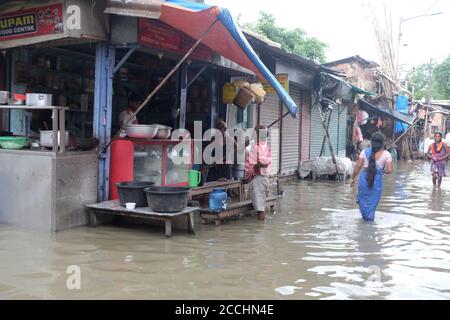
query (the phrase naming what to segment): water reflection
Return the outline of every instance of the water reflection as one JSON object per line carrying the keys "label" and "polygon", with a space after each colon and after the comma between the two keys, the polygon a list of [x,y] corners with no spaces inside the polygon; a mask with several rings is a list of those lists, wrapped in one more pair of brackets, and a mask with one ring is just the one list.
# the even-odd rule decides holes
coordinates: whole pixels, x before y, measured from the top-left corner
{"label": "water reflection", "polygon": [[[51,235],[0,225],[0,299],[83,299],[298,299],[450,299],[450,204],[447,200],[450,184],[446,179],[442,188],[433,188],[429,175],[429,165],[425,163],[405,164],[400,163],[395,175],[386,178],[385,191],[373,224],[362,221],[355,202],[355,190],[339,183],[302,181],[285,188],[285,194],[276,215],[270,216],[265,224],[258,223],[253,217],[229,223],[219,228],[212,226],[200,226],[196,238],[177,232],[171,240],[165,239],[158,230],[122,227],[81,228]],[[66,289],[66,268],[70,265],[79,265],[82,271],[82,291],[70,291]]]}
{"label": "water reflection", "polygon": [[430,209],[433,211],[443,211],[443,204],[444,206],[443,197],[443,193],[441,188],[439,187],[434,187],[431,195],[430,204]]}

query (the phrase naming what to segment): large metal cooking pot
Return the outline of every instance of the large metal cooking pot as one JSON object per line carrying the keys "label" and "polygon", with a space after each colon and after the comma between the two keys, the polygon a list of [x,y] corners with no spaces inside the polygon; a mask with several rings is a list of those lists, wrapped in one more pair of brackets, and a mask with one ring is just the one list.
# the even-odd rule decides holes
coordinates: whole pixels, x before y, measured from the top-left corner
{"label": "large metal cooking pot", "polygon": [[[44,131],[40,131],[40,145],[44,147],[53,147],[53,131],[51,130],[42,130]],[[65,139],[65,145],[68,146],[69,142],[69,132],[66,132]],[[58,130],[58,146],[60,146],[60,133]]]}
{"label": "large metal cooking pot", "polygon": [[31,106],[41,107],[48,106],[52,106],[52,101],[53,95],[51,94],[31,93],[27,93],[26,96],[26,105]]}
{"label": "large metal cooking pot", "polygon": [[158,126],[152,125],[141,125],[131,124],[126,127],[126,132],[127,136],[131,138],[142,139],[153,139],[156,135],[158,132]]}
{"label": "large metal cooking pot", "polygon": [[234,164],[232,168],[232,174],[233,178],[238,179],[245,179],[245,175],[246,171],[245,164]]}
{"label": "large metal cooking pot", "polygon": [[9,103],[10,96],[10,92],[8,91],[0,91],[0,105],[5,105]]}
{"label": "large metal cooking pot", "polygon": [[171,132],[172,128],[167,126],[159,125],[155,125],[158,127],[158,131],[155,137],[157,139],[169,139],[171,135]]}

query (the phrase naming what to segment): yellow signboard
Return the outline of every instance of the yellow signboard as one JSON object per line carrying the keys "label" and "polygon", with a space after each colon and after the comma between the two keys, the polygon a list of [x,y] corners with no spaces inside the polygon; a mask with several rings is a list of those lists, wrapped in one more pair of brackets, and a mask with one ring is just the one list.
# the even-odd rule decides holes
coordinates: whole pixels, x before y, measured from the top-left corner
{"label": "yellow signboard", "polygon": [[223,103],[226,104],[233,104],[233,102],[237,94],[237,91],[235,85],[232,83],[225,83],[223,87]]}
{"label": "yellow signboard", "polygon": [[[289,79],[288,74],[280,74],[276,75],[276,78],[288,93],[289,91]],[[272,94],[276,93],[274,88],[271,85],[264,81],[261,81],[262,84],[267,94]]]}

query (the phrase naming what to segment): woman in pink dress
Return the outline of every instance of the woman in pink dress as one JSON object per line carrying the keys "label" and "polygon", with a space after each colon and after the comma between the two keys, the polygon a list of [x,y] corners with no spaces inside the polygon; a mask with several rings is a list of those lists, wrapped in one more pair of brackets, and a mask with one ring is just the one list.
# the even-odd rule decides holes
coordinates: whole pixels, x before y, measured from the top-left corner
{"label": "woman in pink dress", "polygon": [[431,144],[428,150],[427,154],[431,159],[431,171],[433,179],[433,185],[441,186],[442,180],[446,175],[446,162],[450,154],[447,144],[443,142],[441,133],[436,133],[434,139],[435,137],[435,143]]}

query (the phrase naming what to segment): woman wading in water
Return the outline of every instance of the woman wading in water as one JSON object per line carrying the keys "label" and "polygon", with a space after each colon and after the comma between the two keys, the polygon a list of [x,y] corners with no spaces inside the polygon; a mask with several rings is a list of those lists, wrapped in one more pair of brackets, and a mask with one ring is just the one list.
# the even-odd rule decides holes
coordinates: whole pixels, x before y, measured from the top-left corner
{"label": "woman wading in water", "polygon": [[442,140],[442,133],[436,133],[434,137],[436,143],[430,145],[427,153],[431,160],[431,171],[433,179],[433,185],[441,186],[442,178],[446,176],[446,161],[450,154],[448,147]]}
{"label": "woman wading in water", "polygon": [[369,221],[374,221],[375,217],[375,212],[382,195],[383,189],[383,174],[391,174],[393,171],[393,163],[391,154],[384,149],[384,135],[378,132],[371,137],[371,147],[364,149],[361,153],[350,184],[353,186],[356,178],[360,172],[357,200],[361,214],[364,220]]}

